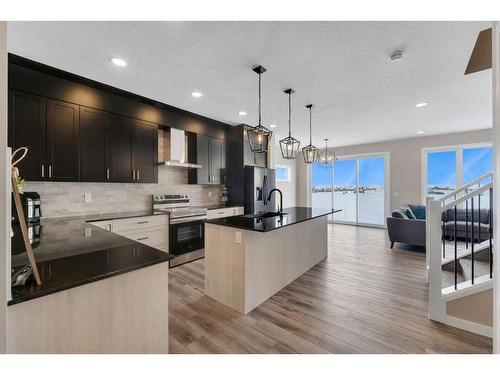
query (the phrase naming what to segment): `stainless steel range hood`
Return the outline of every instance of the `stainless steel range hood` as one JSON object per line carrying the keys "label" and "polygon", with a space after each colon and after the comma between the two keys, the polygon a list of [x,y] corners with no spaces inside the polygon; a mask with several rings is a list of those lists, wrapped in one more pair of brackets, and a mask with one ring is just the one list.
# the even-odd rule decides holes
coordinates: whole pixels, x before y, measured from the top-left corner
{"label": "stainless steel range hood", "polygon": [[160,161],[158,163],[159,166],[164,166],[186,168],[195,168],[199,169],[203,167],[199,164],[195,164],[186,162],[187,158],[187,142],[184,131],[172,128],[170,128],[170,139],[169,155],[164,155],[163,157],[167,156],[168,160]]}

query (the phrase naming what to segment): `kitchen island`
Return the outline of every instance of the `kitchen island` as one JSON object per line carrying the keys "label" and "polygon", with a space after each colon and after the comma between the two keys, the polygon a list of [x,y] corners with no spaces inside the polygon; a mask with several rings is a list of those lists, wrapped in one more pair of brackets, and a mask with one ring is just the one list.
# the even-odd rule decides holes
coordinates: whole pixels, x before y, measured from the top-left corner
{"label": "kitchen island", "polygon": [[[32,245],[42,283],[38,286],[31,280],[24,285],[12,287],[8,310],[8,353],[168,353],[168,275],[169,263],[174,257],[168,253],[92,225],[89,221],[127,219],[140,221],[154,214],[151,210],[64,218],[42,219],[37,230],[39,240]],[[28,263],[24,247],[19,240],[20,233],[19,224],[13,225],[12,254],[12,266],[14,270]],[[167,216],[163,215],[160,219],[167,223]]]}
{"label": "kitchen island", "polygon": [[327,258],[328,242],[327,216],[340,210],[316,209],[305,207],[291,207],[283,210],[283,215],[264,217],[256,215],[246,215],[210,220],[205,223],[205,294],[223,304],[245,315],[315,265]]}

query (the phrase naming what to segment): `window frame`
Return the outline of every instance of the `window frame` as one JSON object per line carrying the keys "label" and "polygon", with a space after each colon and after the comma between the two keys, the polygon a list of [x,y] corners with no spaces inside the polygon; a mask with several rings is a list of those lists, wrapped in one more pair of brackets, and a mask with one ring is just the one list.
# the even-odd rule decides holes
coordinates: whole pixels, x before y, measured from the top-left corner
{"label": "window frame", "polygon": [[465,144],[455,145],[437,146],[422,148],[421,155],[421,162],[422,166],[421,171],[421,194],[422,204],[426,204],[428,185],[427,177],[428,171],[428,154],[431,153],[436,152],[455,151],[456,155],[455,159],[456,177],[456,189],[463,185],[463,153],[464,149],[483,148],[493,148],[492,142],[481,142],[479,143]]}
{"label": "window frame", "polygon": [[[275,166],[275,170],[276,182],[290,182],[292,181],[291,172],[292,174],[291,168],[292,167],[288,165],[276,164]],[[277,168],[282,168],[286,169],[287,173],[287,177],[286,179],[282,179],[278,178]]]}

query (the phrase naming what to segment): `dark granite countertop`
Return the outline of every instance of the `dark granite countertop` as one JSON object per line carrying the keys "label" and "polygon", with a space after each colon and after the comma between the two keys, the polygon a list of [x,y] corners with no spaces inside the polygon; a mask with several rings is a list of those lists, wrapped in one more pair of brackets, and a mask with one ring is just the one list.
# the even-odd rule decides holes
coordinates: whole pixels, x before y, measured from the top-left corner
{"label": "dark granite countertop", "polygon": [[327,209],[319,209],[307,207],[290,207],[283,210],[284,215],[266,218],[251,217],[251,215],[242,215],[210,220],[207,220],[206,223],[219,225],[260,232],[267,232],[309,220],[341,211],[340,209],[335,209],[331,210]]}
{"label": "dark granite countertop", "polygon": [[[81,285],[171,260],[174,256],[159,250],[97,227],[88,223],[94,221],[118,219],[162,214],[150,211],[141,211],[128,212],[48,219],[42,219],[40,223],[40,241],[32,246],[42,281],[42,285],[38,286],[32,280],[23,286],[12,287],[12,300],[7,304],[11,305]],[[29,263],[23,243],[19,225],[13,224],[14,237],[12,239],[12,267],[16,269]]]}

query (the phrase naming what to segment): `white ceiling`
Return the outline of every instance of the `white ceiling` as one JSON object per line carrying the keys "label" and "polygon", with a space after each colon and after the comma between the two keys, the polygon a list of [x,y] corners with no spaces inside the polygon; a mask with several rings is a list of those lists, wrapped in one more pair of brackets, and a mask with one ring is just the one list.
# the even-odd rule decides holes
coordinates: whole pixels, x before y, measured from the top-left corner
{"label": "white ceiling", "polygon": [[[479,31],[491,26],[489,22],[8,22],[8,47],[10,52],[231,124],[245,122],[255,126],[257,119],[257,75],[250,69],[260,63],[269,70],[263,76],[263,119],[265,125],[277,124],[276,132],[279,138],[287,132],[287,96],[281,91],[293,86],[292,133],[305,144],[308,140],[308,113],[304,105],[314,103],[313,126],[315,143],[321,144],[324,137],[332,138],[331,145],[348,145],[416,136],[417,131],[425,130],[425,135],[488,128],[492,126],[491,70],[464,76],[464,71]],[[405,59],[391,63],[388,56],[396,49],[404,49]],[[129,64],[120,69],[109,62],[111,56],[122,56]],[[191,91],[200,91],[205,95],[197,100],[191,96]],[[428,106],[421,108],[414,107],[418,102],[429,102]],[[237,116],[240,109],[249,112],[245,118]]]}

